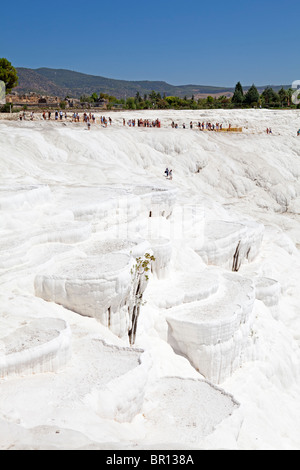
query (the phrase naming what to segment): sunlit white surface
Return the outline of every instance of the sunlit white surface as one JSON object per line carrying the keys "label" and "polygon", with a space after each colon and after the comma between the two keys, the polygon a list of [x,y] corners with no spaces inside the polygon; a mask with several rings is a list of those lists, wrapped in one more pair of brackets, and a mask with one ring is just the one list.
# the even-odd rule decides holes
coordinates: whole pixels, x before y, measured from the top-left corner
{"label": "sunlit white surface", "polygon": [[[299,289],[300,259],[298,248],[300,243],[300,138],[295,135],[300,126],[300,111],[243,110],[239,111],[163,111],[159,113],[162,128],[123,128],[123,120],[142,117],[156,119],[155,111],[112,113],[112,126],[92,125],[89,132],[83,123],[29,121],[0,123],[0,371],[0,448],[33,449],[55,448],[118,449],[142,448],[267,449],[300,449],[300,443],[300,293]],[[131,268],[136,258],[148,252],[156,254],[139,314],[135,344],[130,347],[128,337],[130,322],[126,316],[133,307]],[[243,126],[243,134],[206,132],[181,128],[192,120]],[[166,167],[173,168],[173,180],[167,180],[163,174]],[[179,129],[171,129],[171,120],[178,122]],[[273,135],[266,135],[266,127],[272,127]]]}

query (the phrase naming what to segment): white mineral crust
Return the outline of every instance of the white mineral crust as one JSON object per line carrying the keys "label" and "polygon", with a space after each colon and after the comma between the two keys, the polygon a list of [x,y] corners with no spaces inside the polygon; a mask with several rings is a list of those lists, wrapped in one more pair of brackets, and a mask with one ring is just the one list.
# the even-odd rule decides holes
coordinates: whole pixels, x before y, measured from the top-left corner
{"label": "white mineral crust", "polygon": [[25,326],[19,328],[12,333],[4,337],[0,338],[0,377],[20,376],[45,372],[54,372],[63,367],[68,361],[71,354],[71,331],[69,325],[63,320],[52,318],[40,318],[31,321]]}
{"label": "white mineral crust", "polygon": [[204,231],[204,238],[203,245],[197,252],[207,264],[212,264],[222,266],[237,272],[240,269],[241,263],[247,260],[251,262],[258,254],[263,237],[264,228],[262,224],[258,224],[250,221],[246,224],[217,220],[205,222]]}
{"label": "white mineral crust", "polygon": [[97,319],[119,337],[125,337],[130,327],[130,318],[129,314],[132,300],[130,296],[132,285],[132,276],[131,271],[134,265],[133,259],[126,254],[118,253],[109,253],[102,256],[84,257],[73,261],[60,267],[57,271],[51,274],[41,274],[35,277],[35,294],[45,300],[55,302],[79,314]]}
{"label": "white mineral crust", "polygon": [[252,281],[233,274],[224,274],[222,283],[216,295],[202,302],[192,302],[180,307],[175,307],[168,311],[167,320],[169,328],[168,333],[168,341],[177,353],[182,354],[187,357],[199,372],[205,377],[215,383],[220,383],[227,378],[240,366],[243,352],[248,340],[253,319],[252,313],[255,296],[255,289]]}
{"label": "white mineral crust", "polygon": [[[300,446],[300,326],[299,307],[300,239],[299,220],[300,181],[299,140],[300,116],[298,110],[221,110],[159,110],[113,112],[113,126],[103,127],[97,122],[88,133],[82,123],[43,121],[38,114],[33,121],[17,121],[17,114],[0,115],[0,449],[177,449],[298,450]],[[244,128],[242,133],[201,132],[196,128],[182,127],[191,121],[217,122]],[[130,128],[122,124],[133,116],[137,118],[161,119],[161,128]],[[156,259],[144,274],[142,264],[147,253]],[[173,180],[166,179],[165,167],[173,170]],[[273,135],[266,135],[266,127],[272,127]],[[171,127],[172,120],[179,124],[177,130]]]}

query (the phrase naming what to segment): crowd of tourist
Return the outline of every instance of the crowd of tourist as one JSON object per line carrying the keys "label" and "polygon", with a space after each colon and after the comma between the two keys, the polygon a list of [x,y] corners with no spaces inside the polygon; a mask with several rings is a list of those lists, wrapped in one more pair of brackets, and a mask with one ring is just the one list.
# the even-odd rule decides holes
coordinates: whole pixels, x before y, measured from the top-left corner
{"label": "crowd of tourist", "polygon": [[[127,121],[127,125],[130,127],[136,127],[134,126],[141,127],[148,127],[152,128],[155,127],[159,128],[161,127],[161,123],[159,119],[153,120],[152,121],[148,119],[130,119]],[[123,120],[123,126],[126,126],[126,121],[124,117]]]}
{"label": "crowd of tourist", "polygon": [[[97,121],[95,114],[85,112],[81,115],[77,112],[75,112],[70,115],[65,111],[55,111],[44,111],[42,114],[42,120],[49,120],[53,119],[56,121],[70,121],[76,123],[82,122],[86,124],[89,130],[91,128],[91,124],[95,124]],[[147,119],[127,119],[123,118],[123,126],[133,127],[156,128],[161,128],[161,121],[158,119],[153,120]],[[222,124],[218,123],[204,122],[193,123],[191,120],[189,124],[190,129],[197,128],[202,131],[206,130],[211,131],[218,131],[223,129]],[[111,117],[100,116],[99,120],[101,126],[106,127],[113,124]],[[25,111],[19,115],[19,120],[26,120],[27,116]],[[176,129],[180,126],[172,120],[171,127]],[[30,120],[34,120],[34,112],[30,112]],[[181,128],[186,128],[187,127],[184,122]],[[231,126],[230,123],[228,129],[230,130]]]}
{"label": "crowd of tourist", "polygon": [[[74,112],[71,116],[65,111],[59,110],[53,112],[49,111],[44,111],[42,114],[42,120],[49,120],[53,119],[56,121],[63,121],[71,120],[71,122],[84,122],[88,127],[90,129],[91,124],[95,124],[97,120],[95,114],[85,112],[80,116],[78,112]],[[133,127],[156,128],[161,128],[161,121],[158,119],[154,120],[146,119],[127,119],[123,118],[123,126]],[[191,120],[188,127],[191,129],[195,128],[204,131],[204,130],[213,131],[218,131],[223,129],[222,123],[201,122],[195,123]],[[111,117],[99,116],[100,123],[103,127],[107,127],[108,125],[112,125],[112,121]],[[27,116],[25,111],[19,115],[19,120],[26,120]],[[171,128],[179,128],[178,124],[173,121],[171,123]],[[34,120],[34,112],[30,112],[30,120]],[[186,128],[187,127],[184,122],[181,128]],[[230,123],[228,129],[230,130],[231,126]]]}
{"label": "crowd of tourist", "polygon": [[[56,121],[61,121],[82,122],[86,124],[89,130],[91,128],[91,124],[96,124],[97,120],[94,113],[88,113],[84,112],[81,117],[77,111],[70,115],[65,111],[59,110],[53,111],[44,111],[41,116],[42,120],[49,120],[53,119]],[[191,129],[195,128],[201,131],[207,130],[208,131],[219,131],[226,130],[230,131],[232,128],[230,123],[225,130],[222,123],[216,123],[200,121],[196,122],[190,121],[188,126],[184,123],[181,124],[182,128],[184,129],[188,127]],[[146,119],[127,119],[123,118],[123,127],[127,126],[130,127],[161,128],[161,121],[158,119],[154,120]],[[29,115],[24,111],[19,114],[19,121],[30,119],[32,122],[35,118],[35,114],[32,110]],[[99,118],[100,125],[104,127],[111,126],[112,125],[112,121],[111,117],[101,116]],[[173,119],[170,127],[177,129],[180,127]],[[266,130],[266,134],[272,134],[272,129],[268,127]],[[300,128],[297,131],[297,136],[300,136]]]}
{"label": "crowd of tourist", "polygon": [[[203,130],[214,131],[218,131],[223,129],[223,125],[219,123],[213,124],[215,123],[207,122],[199,122],[195,124],[194,125],[193,121],[190,121],[189,125],[190,129],[197,128],[200,130],[205,131]],[[178,128],[179,126],[178,124],[173,121],[172,120],[171,127],[174,128]],[[182,128],[186,129],[186,125],[184,122],[182,125]],[[231,124],[229,124],[229,131],[231,127]]]}

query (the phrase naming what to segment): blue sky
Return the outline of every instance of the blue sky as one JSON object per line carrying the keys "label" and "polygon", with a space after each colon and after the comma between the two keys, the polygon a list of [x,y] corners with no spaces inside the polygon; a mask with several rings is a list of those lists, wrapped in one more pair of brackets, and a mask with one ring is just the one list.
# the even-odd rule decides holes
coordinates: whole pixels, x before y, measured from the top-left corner
{"label": "blue sky", "polygon": [[244,85],[290,84],[295,80],[300,80],[300,65],[298,47],[300,38],[299,13],[294,5],[275,0],[249,1],[162,0],[96,1],[53,1],[49,2],[16,0],[1,5],[0,42],[0,57],[5,57],[16,66],[34,68],[44,67],[69,69],[89,74],[128,80],[162,80],[175,85],[186,84],[234,86],[238,80]]}

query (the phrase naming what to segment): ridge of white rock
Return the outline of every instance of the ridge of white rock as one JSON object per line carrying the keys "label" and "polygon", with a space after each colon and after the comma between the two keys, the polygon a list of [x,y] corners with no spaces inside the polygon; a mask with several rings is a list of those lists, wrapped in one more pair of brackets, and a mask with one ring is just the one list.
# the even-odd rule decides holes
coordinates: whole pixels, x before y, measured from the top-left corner
{"label": "ridge of white rock", "polygon": [[[294,131],[299,118],[299,111],[238,110],[162,111],[162,129],[123,128],[122,118],[132,118],[132,113],[114,112],[113,125],[105,129],[95,124],[88,133],[79,123],[46,121],[0,122],[0,362],[2,369],[0,383],[0,449],[21,448],[173,449],[188,448],[280,449],[299,448],[300,333],[299,308],[300,236],[298,211],[300,188],[299,138]],[[244,126],[241,134],[219,133],[169,127],[172,119],[181,124],[201,119]],[[146,287],[135,267],[146,252],[155,257]],[[141,116],[157,118],[155,110],[140,110]],[[166,166],[173,169],[173,181],[164,177]],[[273,136],[265,134],[264,129],[273,126]]]}
{"label": "ridge of white rock", "polygon": [[71,331],[69,326],[64,320],[52,318],[41,318],[32,320],[25,326],[19,328],[8,335],[0,338],[0,378],[4,378],[14,376],[23,376],[26,374],[32,374],[50,372],[54,372],[63,367],[68,362],[71,352]]}
{"label": "ridge of white rock", "polygon": [[[125,229],[134,231],[135,233],[139,223],[143,223],[149,217],[168,217],[171,215],[176,198],[176,190],[169,188],[156,186],[130,185],[127,184],[122,187],[114,186],[109,186],[66,188],[63,193],[57,196],[61,207],[66,210],[71,210],[74,215],[75,220],[86,221],[92,223],[94,231],[100,231],[115,226],[116,230],[121,230],[122,224],[126,224]],[[75,202],[79,200],[80,204]]]}
{"label": "ridge of white rock", "polygon": [[[0,411],[4,409],[9,401],[15,412],[22,415],[28,429],[39,425],[41,416],[49,411],[56,426],[63,431],[74,418],[74,406],[80,416],[84,407],[88,410],[92,436],[100,436],[103,423],[112,420],[119,423],[131,422],[140,411],[143,404],[151,363],[150,356],[141,349],[108,343],[100,337],[88,331],[83,320],[81,331],[74,330],[71,344],[70,337],[66,333],[70,333],[70,326],[58,341],[54,329],[66,326],[66,322],[58,318],[33,319],[27,327],[22,327],[0,341],[2,346],[6,345],[7,358],[13,357],[14,361],[9,361],[10,373],[3,376],[0,389]],[[32,389],[39,388],[39,400],[35,402],[31,400]],[[55,357],[54,350],[60,342],[60,362]],[[83,422],[79,420],[76,426],[78,432],[83,431],[82,425],[86,418],[82,416]],[[14,387],[13,397],[6,393],[11,383]],[[68,354],[64,354],[63,346],[68,346]],[[98,421],[98,427],[93,431],[94,422]],[[85,373],[88,360],[89,374]],[[57,395],[54,390],[63,390]],[[69,348],[72,343],[72,355]],[[32,304],[34,310],[38,305]]]}
{"label": "ridge of white rock", "polygon": [[53,273],[38,274],[35,279],[35,294],[47,301],[52,301],[82,315],[95,318],[121,338],[127,335],[130,328],[131,320],[130,316],[132,279],[131,271],[134,265],[134,261],[129,255],[120,253],[108,253],[101,256],[92,256],[76,259],[56,268]]}
{"label": "ridge of white rock", "polygon": [[157,239],[149,239],[149,241],[153,255],[155,259],[151,264],[151,269],[152,271],[158,279],[162,279],[166,277],[170,274],[170,266],[172,254],[172,243],[170,240],[162,238]]}
{"label": "ridge of white rock", "polygon": [[[126,353],[132,355],[132,359],[137,358],[138,360],[136,367],[133,367],[124,374],[111,380],[101,388],[96,387],[86,396],[85,401],[90,404],[97,414],[106,419],[114,419],[121,423],[131,422],[143,407],[147,384],[149,379],[149,372],[152,366],[151,357],[142,350],[134,348],[126,349],[115,346],[110,346],[112,355],[114,353],[122,354]],[[104,346],[109,349],[109,344]]]}
{"label": "ridge of white rock", "polygon": [[[143,243],[129,244],[116,240],[109,240],[102,247],[102,255],[96,255],[94,251],[101,252],[101,244],[94,245],[93,255],[85,255],[65,262],[59,267],[53,267],[53,272],[37,275],[34,282],[35,294],[45,300],[54,302],[82,315],[95,318],[119,337],[124,339],[129,338],[130,344],[134,344],[135,340],[137,325],[143,294],[148,283],[148,278],[145,274],[143,269],[138,267],[138,258],[132,256],[132,249],[129,254],[125,252],[132,248],[136,256],[139,252],[142,256],[151,255],[151,247],[147,252],[142,251]],[[123,252],[109,251],[117,247],[123,247]],[[151,261],[147,262],[150,266],[146,269],[151,270]]]}
{"label": "ridge of white rock", "polygon": [[273,279],[268,278],[264,277],[254,278],[255,290],[255,294],[257,299],[262,301],[266,306],[272,307],[278,304],[281,294],[281,287],[279,282]]}
{"label": "ridge of white rock", "polygon": [[37,230],[33,229],[31,233],[27,235],[21,232],[15,231],[13,236],[8,239],[6,237],[0,238],[0,269],[10,269],[13,267],[18,267],[23,264],[28,263],[28,253],[31,248],[37,246],[44,244],[49,244],[60,243],[61,245],[74,244],[88,239],[91,235],[91,228],[89,224],[76,221],[71,221],[67,224],[51,224],[43,226],[42,229]]}
{"label": "ridge of white rock", "polygon": [[161,279],[157,282],[152,282],[147,289],[146,295],[159,309],[169,309],[176,306],[209,298],[218,291],[220,283],[217,273],[210,272],[208,268],[200,272],[186,273],[179,272],[174,275],[170,274],[168,278]]}
{"label": "ridge of white rock", "polygon": [[176,353],[184,355],[205,378],[215,383],[219,384],[229,377],[241,364],[244,351],[248,342],[253,318],[252,312],[255,298],[255,290],[253,281],[234,274],[224,274],[222,282],[216,295],[211,297],[204,301],[194,302],[170,309],[167,314],[168,332],[168,340]]}
{"label": "ridge of white rock", "polygon": [[241,265],[246,259],[250,262],[255,259],[259,251],[263,237],[264,230],[264,226],[255,222],[239,223],[231,221],[219,220],[211,220],[206,222],[204,229],[203,241],[203,245],[200,249],[196,249],[197,252],[206,263],[225,267],[233,271],[239,271]]}
{"label": "ridge of white rock", "polygon": [[[108,381],[100,387],[98,384],[85,397],[84,401],[98,414],[103,418],[116,420],[119,422],[131,422],[134,418],[141,410],[144,402],[144,398],[149,375],[149,371],[152,365],[150,356],[142,350],[135,348],[123,348],[103,343],[102,349],[105,354],[110,356],[110,361],[106,367],[114,368],[118,371],[118,356],[127,354],[132,364],[126,372],[115,377]],[[95,338],[93,341],[98,342]]]}
{"label": "ridge of white rock", "polygon": [[24,208],[30,208],[40,204],[43,202],[45,203],[49,201],[51,196],[51,192],[49,187],[41,185],[41,186],[20,187],[20,186],[11,187],[0,186],[0,211],[9,211],[13,210],[17,211],[24,210]]}
{"label": "ridge of white rock", "polygon": [[160,431],[153,433],[153,443],[165,442],[167,436],[171,441],[180,443],[184,446],[189,445],[197,447],[205,437],[211,434],[222,421],[228,419],[240,405],[230,394],[206,381],[201,379],[183,378],[171,376],[167,377],[162,377],[153,384],[151,389],[151,393],[146,394],[143,414],[146,420],[146,427],[150,435],[152,426]]}
{"label": "ridge of white rock", "polygon": [[136,186],[133,190],[134,194],[139,194],[141,199],[143,213],[152,217],[169,217],[172,213],[176,199],[177,193],[176,189],[164,188],[160,187],[142,186]]}

